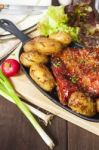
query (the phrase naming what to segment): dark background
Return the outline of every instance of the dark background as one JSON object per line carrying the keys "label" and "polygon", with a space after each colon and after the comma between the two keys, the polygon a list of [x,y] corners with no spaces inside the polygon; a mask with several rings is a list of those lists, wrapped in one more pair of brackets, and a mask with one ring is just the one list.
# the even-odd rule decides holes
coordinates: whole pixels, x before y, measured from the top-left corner
{"label": "dark background", "polygon": [[[49,149],[32,126],[24,116],[18,109],[15,105],[5,100],[4,98],[0,97],[0,150],[47,150]],[[40,123],[46,131],[51,137],[54,141],[56,145],[55,149],[53,150],[99,150],[99,137],[79,127],[61,119],[57,117],[56,116],[52,122],[52,124],[47,127],[46,127],[42,125],[44,124]],[[58,2],[55,0],[53,0],[53,4],[58,6]]]}

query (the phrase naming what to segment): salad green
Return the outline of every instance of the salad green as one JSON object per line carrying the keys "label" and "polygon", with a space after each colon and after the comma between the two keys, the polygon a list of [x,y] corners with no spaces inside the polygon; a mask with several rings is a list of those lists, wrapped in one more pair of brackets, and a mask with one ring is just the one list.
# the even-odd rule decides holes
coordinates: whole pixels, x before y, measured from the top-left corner
{"label": "salad green", "polygon": [[72,27],[68,25],[68,23],[69,19],[67,14],[65,14],[64,7],[65,6],[50,6],[48,9],[47,13],[45,15],[40,21],[38,26],[38,30],[39,30],[41,35],[47,36],[55,32],[61,31],[69,33],[74,41],[77,41],[78,39],[79,27]]}

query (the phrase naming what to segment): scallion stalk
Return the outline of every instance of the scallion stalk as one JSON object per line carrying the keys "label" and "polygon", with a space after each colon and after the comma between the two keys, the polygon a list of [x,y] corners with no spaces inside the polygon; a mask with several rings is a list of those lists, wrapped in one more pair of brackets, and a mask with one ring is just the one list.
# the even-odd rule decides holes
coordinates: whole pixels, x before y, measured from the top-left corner
{"label": "scallion stalk", "polygon": [[31,123],[42,138],[47,145],[48,145],[52,150],[54,146],[55,146],[52,140],[51,139],[45,132],[38,123],[28,108],[20,99],[16,94],[16,93],[13,87],[7,77],[3,74],[1,70],[0,71],[0,94],[4,94],[5,93],[11,97],[17,106],[23,113]]}

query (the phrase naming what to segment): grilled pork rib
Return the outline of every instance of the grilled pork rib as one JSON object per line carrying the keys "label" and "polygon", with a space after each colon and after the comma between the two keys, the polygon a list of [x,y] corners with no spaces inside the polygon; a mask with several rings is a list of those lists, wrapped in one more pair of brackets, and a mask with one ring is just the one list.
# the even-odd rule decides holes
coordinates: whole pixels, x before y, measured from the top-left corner
{"label": "grilled pork rib", "polygon": [[56,57],[53,57],[52,60],[52,70],[54,75],[56,79],[57,85],[57,91],[60,102],[64,105],[67,105],[68,103],[68,99],[70,98],[71,94],[78,90],[77,86],[70,81],[66,78],[66,71],[64,63],[62,62],[60,58]]}
{"label": "grilled pork rib", "polygon": [[66,70],[67,74],[70,78],[71,80],[75,80],[76,84],[80,87],[87,93],[88,93],[92,96],[99,96],[99,49],[88,49],[90,50],[85,49],[81,49],[67,48],[60,56],[65,65]]}
{"label": "grilled pork rib", "polygon": [[[83,91],[91,96],[93,96],[98,97],[99,95],[99,49],[80,49],[68,48],[62,52],[59,56],[58,54],[58,59],[60,59],[62,63],[65,67],[62,67],[65,69],[60,69],[61,75],[66,77],[70,79],[69,80],[80,88],[80,90],[84,90]],[[54,58],[55,60],[55,55]],[[55,70],[54,73],[55,75]],[[58,74],[57,77],[58,79]],[[53,64],[53,61],[52,62]]]}

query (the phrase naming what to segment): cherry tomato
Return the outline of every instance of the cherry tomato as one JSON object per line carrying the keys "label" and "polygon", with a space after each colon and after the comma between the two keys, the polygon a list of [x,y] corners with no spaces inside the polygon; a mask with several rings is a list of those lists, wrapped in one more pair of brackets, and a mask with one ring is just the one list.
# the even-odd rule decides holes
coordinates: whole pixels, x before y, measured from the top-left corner
{"label": "cherry tomato", "polygon": [[14,59],[8,59],[4,61],[1,66],[2,72],[8,77],[14,76],[17,75],[20,69],[20,65],[18,61]]}

